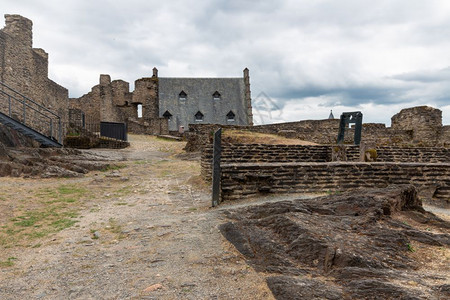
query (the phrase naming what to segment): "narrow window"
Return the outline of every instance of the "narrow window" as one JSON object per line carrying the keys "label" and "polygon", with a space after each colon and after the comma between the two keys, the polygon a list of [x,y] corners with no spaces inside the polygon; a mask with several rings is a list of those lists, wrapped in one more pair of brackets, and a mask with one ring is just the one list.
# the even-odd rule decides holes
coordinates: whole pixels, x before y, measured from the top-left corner
{"label": "narrow window", "polygon": [[220,100],[221,98],[221,94],[217,91],[216,90],[213,94],[213,100]]}
{"label": "narrow window", "polygon": [[166,110],[163,115],[163,117],[169,120],[171,120],[172,114],[168,111]]}
{"label": "narrow window", "polygon": [[228,122],[232,122],[235,121],[235,114],[231,111],[226,115],[227,119]]}
{"label": "narrow window", "polygon": [[142,118],[142,104],[138,104],[137,107],[137,112],[138,118]]}
{"label": "narrow window", "polygon": [[187,99],[187,94],[183,91],[182,90],[179,94],[179,100],[182,101],[186,101]]}
{"label": "narrow window", "polygon": [[203,121],[204,117],[204,116],[199,110],[195,115],[195,121],[199,122]]}

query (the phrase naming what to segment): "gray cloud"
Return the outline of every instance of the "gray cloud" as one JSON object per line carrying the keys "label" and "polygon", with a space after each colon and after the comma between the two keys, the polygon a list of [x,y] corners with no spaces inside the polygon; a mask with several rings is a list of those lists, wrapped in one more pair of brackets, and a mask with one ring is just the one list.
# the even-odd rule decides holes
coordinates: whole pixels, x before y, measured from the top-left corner
{"label": "gray cloud", "polygon": [[[94,1],[70,0],[62,2],[54,0],[3,0],[3,13],[18,13],[34,21],[34,46],[44,48],[50,55],[50,77],[70,90],[71,96],[79,96],[89,91],[98,81],[99,74],[108,73],[115,79],[123,79],[132,83],[138,78],[150,75],[154,65],[160,70],[160,76],[242,76],[242,68],[250,68],[252,92],[255,97],[262,91],[271,96],[279,108],[304,109],[315,103],[325,111],[334,107],[381,110],[424,104],[434,105],[443,109],[445,122],[450,122],[450,116],[446,116],[449,104],[447,96],[450,91],[446,83],[450,78],[450,45],[446,39],[450,33],[450,3],[445,0],[381,0],[376,2],[367,0],[316,1],[304,0],[264,0],[260,1],[240,0],[225,1],[187,0],[159,1],[130,0],[126,2],[101,0]],[[388,122],[388,117],[380,110],[380,122]]]}

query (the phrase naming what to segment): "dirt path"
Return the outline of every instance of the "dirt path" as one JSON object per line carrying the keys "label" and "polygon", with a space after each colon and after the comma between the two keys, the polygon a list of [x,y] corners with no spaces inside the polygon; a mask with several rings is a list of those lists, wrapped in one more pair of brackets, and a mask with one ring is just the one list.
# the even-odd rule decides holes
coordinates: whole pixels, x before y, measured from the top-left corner
{"label": "dirt path", "polygon": [[[197,179],[200,171],[198,162],[177,159],[173,154],[181,151],[182,143],[163,141],[149,137],[131,136],[131,148],[122,150],[98,150],[93,152],[109,158],[122,166],[102,172],[92,172],[83,178],[67,179],[36,179],[0,178],[0,264],[0,299],[273,299],[262,275],[249,268],[244,259],[222,236],[218,230],[218,225],[224,222],[221,209],[211,209],[208,189]],[[68,224],[66,229],[54,233],[49,229]],[[45,211],[49,205],[54,209]]]}

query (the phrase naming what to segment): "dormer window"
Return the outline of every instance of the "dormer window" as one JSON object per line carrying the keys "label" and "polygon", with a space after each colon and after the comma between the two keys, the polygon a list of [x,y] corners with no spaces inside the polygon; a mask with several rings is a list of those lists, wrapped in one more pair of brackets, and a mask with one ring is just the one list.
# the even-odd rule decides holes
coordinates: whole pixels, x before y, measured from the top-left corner
{"label": "dormer window", "polygon": [[213,100],[220,100],[221,98],[221,94],[217,91],[216,90],[213,94]]}
{"label": "dormer window", "polygon": [[172,115],[169,111],[166,110],[163,115],[163,117],[169,120],[171,119]]}
{"label": "dormer window", "polygon": [[187,99],[187,94],[183,91],[182,90],[179,94],[179,100],[182,101],[186,101]]}
{"label": "dormer window", "polygon": [[227,119],[228,122],[232,122],[235,121],[235,114],[231,111],[226,115]]}
{"label": "dormer window", "polygon": [[199,110],[195,115],[195,121],[199,122],[203,121],[204,117],[204,116]]}

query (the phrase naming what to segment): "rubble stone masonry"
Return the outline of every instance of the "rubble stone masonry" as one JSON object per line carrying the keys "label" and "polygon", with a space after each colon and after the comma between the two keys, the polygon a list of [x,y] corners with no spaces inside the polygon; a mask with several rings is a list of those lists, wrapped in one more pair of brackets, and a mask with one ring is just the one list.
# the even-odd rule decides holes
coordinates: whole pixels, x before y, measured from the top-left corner
{"label": "rubble stone masonry", "polygon": [[424,196],[429,200],[441,191],[445,192],[440,199],[441,203],[435,203],[449,208],[450,200],[450,163],[404,163],[382,162],[378,163],[346,162],[314,163],[306,162],[304,163],[264,163],[224,164],[220,166],[222,171],[221,178],[222,201],[240,199],[247,197],[268,193],[281,193],[336,192],[361,188],[380,188],[395,184],[413,184],[423,193],[430,193]]}
{"label": "rubble stone masonry", "polygon": [[48,55],[43,49],[32,48],[32,21],[19,15],[5,15],[5,22],[6,26],[0,30],[0,81],[36,102],[42,105],[62,117],[62,121],[66,121],[68,116],[68,90],[54,82],[48,78]]}

